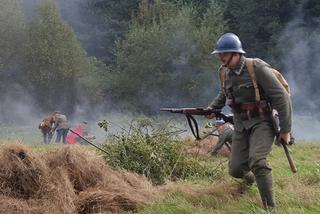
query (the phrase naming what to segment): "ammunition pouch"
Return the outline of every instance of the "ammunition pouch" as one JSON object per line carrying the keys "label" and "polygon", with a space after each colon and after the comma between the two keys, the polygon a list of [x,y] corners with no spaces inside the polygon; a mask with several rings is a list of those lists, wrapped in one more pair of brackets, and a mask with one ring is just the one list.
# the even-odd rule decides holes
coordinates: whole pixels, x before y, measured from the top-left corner
{"label": "ammunition pouch", "polygon": [[231,107],[234,113],[236,113],[240,114],[241,119],[244,120],[251,120],[252,118],[259,117],[265,119],[270,117],[270,110],[268,106],[268,104],[264,99],[263,101],[246,103],[238,104],[233,104]]}

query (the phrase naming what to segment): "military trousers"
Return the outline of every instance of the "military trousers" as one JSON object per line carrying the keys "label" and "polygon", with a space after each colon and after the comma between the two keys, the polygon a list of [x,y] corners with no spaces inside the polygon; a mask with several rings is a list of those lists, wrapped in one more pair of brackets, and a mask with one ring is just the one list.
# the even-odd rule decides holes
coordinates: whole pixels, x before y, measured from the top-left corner
{"label": "military trousers", "polygon": [[69,129],[59,129],[55,132],[57,132],[57,134],[55,142],[58,143],[61,141],[61,137],[64,144],[66,144],[66,139]]}
{"label": "military trousers", "polygon": [[232,150],[231,157],[229,163],[229,174],[236,178],[241,178],[250,171],[254,172],[255,177],[264,176],[270,174],[272,169],[267,161],[267,157],[271,150],[275,137],[271,122],[267,120],[263,120],[258,123],[254,124],[251,128],[240,131],[234,130],[232,141]]}

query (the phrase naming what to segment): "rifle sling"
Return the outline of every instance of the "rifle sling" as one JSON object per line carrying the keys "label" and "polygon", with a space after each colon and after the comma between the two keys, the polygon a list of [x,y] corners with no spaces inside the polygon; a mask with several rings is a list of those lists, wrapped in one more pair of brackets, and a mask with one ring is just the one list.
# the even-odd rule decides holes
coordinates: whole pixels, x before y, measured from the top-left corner
{"label": "rifle sling", "polygon": [[190,128],[194,136],[197,140],[201,140],[200,136],[199,135],[199,131],[197,122],[195,118],[190,114],[185,114]]}

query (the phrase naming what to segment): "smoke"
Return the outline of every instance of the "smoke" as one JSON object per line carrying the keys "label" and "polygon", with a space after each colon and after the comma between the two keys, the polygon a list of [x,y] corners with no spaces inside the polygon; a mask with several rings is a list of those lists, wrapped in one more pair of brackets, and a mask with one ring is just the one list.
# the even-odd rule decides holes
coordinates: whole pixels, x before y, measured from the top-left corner
{"label": "smoke", "polygon": [[320,115],[319,111],[320,99],[319,94],[320,90],[319,86],[320,80],[320,62],[319,58],[320,46],[320,19],[315,17],[310,17],[303,8],[303,4],[302,4],[295,18],[289,22],[287,26],[284,30],[280,38],[279,47],[282,51],[281,61],[292,91],[292,95],[294,114],[294,123],[293,127],[296,134],[297,138],[309,140],[320,139],[317,135],[320,130]]}
{"label": "smoke", "polygon": [[[0,98],[0,139],[11,139],[11,136],[28,141],[40,142],[41,133],[38,129],[38,125],[44,117],[52,113],[52,110],[61,110],[65,100],[62,99],[61,103],[54,103],[46,109],[40,108],[42,103],[39,104],[39,98],[29,92],[27,90],[34,87],[27,81],[26,72],[27,66],[24,64],[26,60],[21,57],[18,52],[15,48],[16,43],[20,50],[24,44],[27,44],[24,34],[25,28],[17,28],[21,26],[17,24],[19,20],[16,16],[20,15],[18,5],[9,1],[3,1],[1,11],[9,11],[7,19],[2,19],[0,23],[2,27],[11,26],[8,30],[4,29],[5,34],[1,34],[1,47],[3,47],[0,54],[0,81],[1,85]],[[21,17],[27,25],[37,13],[37,8],[41,0],[22,0],[22,11],[24,16]],[[90,107],[81,107],[78,114],[81,116],[74,123],[86,119],[82,114],[81,109],[88,108]],[[4,58],[5,54],[12,56],[8,61],[9,57]],[[2,46],[4,45],[10,47],[8,50]],[[18,38],[22,37],[22,41],[14,38]],[[44,99],[50,99],[50,97],[44,97]],[[31,136],[26,138],[25,135]],[[13,57],[19,55],[20,57]]]}
{"label": "smoke", "polygon": [[32,97],[28,94],[20,89],[21,90],[14,91],[16,92],[9,93],[1,97],[0,110],[1,114],[0,115],[0,123],[15,124],[23,125],[35,122],[35,118],[39,117],[37,116],[37,111],[33,108],[34,104],[34,101]]}
{"label": "smoke", "polygon": [[[292,90],[292,94],[294,113],[294,132],[297,138],[309,140],[318,139],[320,114],[318,112],[320,104],[320,87],[318,87],[320,79],[320,60],[318,60],[318,54],[320,50],[320,36],[319,19],[315,18],[307,19],[301,8],[295,19],[289,22],[286,28],[284,29],[279,41],[279,47],[283,51],[280,59]],[[110,32],[118,28],[121,28],[118,33],[121,34],[126,27],[125,25],[115,25],[109,17],[95,13],[89,9],[91,0],[69,0],[67,1],[59,0],[59,8],[62,16],[73,28],[78,38],[82,45],[90,56],[95,56],[105,62],[111,61],[114,56],[113,50],[115,37]],[[147,105],[156,111],[161,107],[175,107],[171,104],[177,105],[180,107],[188,105],[197,105],[198,100],[184,100],[185,94],[180,93],[182,78],[187,77],[186,72],[191,73],[191,69],[197,69],[188,64],[190,58],[196,51],[195,41],[191,40],[186,32],[176,32],[170,39],[172,46],[179,50],[180,55],[172,62],[171,66],[175,68],[175,73],[173,76],[176,80],[175,88],[170,92],[176,95],[168,94],[164,101],[157,98],[163,95],[161,91],[156,92],[152,91],[148,88],[143,88],[141,93],[144,100]],[[6,123],[23,125],[28,124],[38,131],[36,127],[44,116],[52,112],[43,112],[36,107],[35,103],[35,99],[22,88],[16,90],[1,96],[0,111],[0,124]],[[117,124],[125,123],[135,116],[133,115],[125,116],[121,113],[116,113],[102,106],[97,106],[93,107],[88,103],[81,103],[75,107],[73,118],[70,118],[73,126],[84,120],[89,122],[92,127],[94,134],[102,138],[106,135],[103,130],[97,127],[98,120],[106,119],[113,121]],[[22,0],[25,17],[32,17],[36,12],[36,7],[40,0]],[[203,97],[209,97],[214,94],[212,88],[204,92]],[[211,100],[206,103],[199,103],[200,106],[208,104]],[[197,79],[204,79],[198,74]],[[195,85],[194,87],[201,87],[201,85]],[[111,113],[105,114],[101,112],[109,112]],[[54,110],[59,110],[57,106]],[[200,72],[202,68],[198,68]]]}

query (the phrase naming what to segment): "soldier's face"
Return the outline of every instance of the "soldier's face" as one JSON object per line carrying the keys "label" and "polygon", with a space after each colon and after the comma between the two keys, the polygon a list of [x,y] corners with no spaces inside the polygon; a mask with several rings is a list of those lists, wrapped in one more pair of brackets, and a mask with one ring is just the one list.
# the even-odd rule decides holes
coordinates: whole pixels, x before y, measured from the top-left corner
{"label": "soldier's face", "polygon": [[221,53],[217,56],[219,56],[219,59],[223,67],[224,66],[230,68],[236,68],[238,65],[240,61],[240,56],[239,54],[231,53]]}

